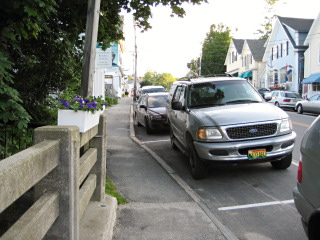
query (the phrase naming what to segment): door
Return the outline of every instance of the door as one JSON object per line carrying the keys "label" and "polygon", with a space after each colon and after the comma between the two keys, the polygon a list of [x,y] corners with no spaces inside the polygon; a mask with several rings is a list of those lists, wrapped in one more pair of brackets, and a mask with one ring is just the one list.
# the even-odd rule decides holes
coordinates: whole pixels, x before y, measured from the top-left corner
{"label": "door", "polygon": [[[170,118],[171,126],[173,133],[177,140],[183,144],[184,144],[184,135],[186,128],[187,114],[185,110],[174,110],[170,109],[169,114],[170,114]],[[186,106],[185,99],[185,86],[178,86],[173,96],[172,102],[180,102],[184,108]]]}

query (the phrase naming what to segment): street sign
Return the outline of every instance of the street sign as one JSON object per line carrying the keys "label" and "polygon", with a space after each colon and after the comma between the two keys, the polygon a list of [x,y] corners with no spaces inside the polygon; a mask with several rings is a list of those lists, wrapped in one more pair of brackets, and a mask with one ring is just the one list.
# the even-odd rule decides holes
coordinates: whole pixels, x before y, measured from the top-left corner
{"label": "street sign", "polygon": [[112,67],[112,53],[111,48],[105,49],[107,50],[103,50],[100,48],[96,48],[96,57],[95,68],[108,68]]}

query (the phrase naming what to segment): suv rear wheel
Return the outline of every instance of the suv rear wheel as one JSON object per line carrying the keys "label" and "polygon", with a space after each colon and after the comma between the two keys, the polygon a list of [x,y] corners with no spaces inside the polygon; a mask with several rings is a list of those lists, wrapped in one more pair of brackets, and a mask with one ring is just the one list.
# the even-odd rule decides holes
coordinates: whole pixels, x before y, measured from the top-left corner
{"label": "suv rear wheel", "polygon": [[206,164],[202,161],[198,155],[194,146],[193,143],[190,143],[190,151],[189,158],[191,170],[192,177],[195,179],[202,179],[206,177],[208,173],[208,169]]}
{"label": "suv rear wheel", "polygon": [[278,169],[284,169],[288,168],[291,164],[292,160],[292,154],[290,154],[288,155],[282,159],[277,161],[274,161],[270,162],[273,168]]}

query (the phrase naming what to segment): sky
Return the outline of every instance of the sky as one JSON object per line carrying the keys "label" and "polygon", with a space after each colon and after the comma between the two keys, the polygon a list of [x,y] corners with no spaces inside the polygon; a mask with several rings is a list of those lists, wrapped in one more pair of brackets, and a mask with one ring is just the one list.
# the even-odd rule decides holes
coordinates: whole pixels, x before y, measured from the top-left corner
{"label": "sky", "polygon": [[[264,17],[268,15],[266,8],[266,0],[208,0],[209,3],[202,3],[201,5],[183,4],[186,14],[185,18],[174,17],[170,17],[171,11],[170,7],[159,6],[152,8],[151,29],[143,33],[137,28],[136,32],[137,54],[138,58],[137,63],[137,75],[142,76],[148,71],[160,73],[170,73],[177,78],[185,76],[188,72],[187,63],[200,56],[202,43],[210,29],[211,24],[223,24],[231,30],[231,37],[241,39],[258,39],[259,35],[255,34],[258,29],[263,29]],[[320,11],[320,0],[280,0],[274,7],[274,14],[285,17],[316,19]],[[134,74],[134,32],[132,16],[125,14],[125,47],[126,51],[123,55],[123,67],[128,75]]]}

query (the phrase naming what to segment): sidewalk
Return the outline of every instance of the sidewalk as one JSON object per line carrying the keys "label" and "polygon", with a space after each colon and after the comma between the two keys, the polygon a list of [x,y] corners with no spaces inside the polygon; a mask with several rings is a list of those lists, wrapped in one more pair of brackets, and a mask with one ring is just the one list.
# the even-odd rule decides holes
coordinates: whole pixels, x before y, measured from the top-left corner
{"label": "sidewalk", "polygon": [[162,159],[145,146],[141,144],[139,140],[135,138],[131,113],[132,98],[127,97],[119,100],[119,104],[108,108],[107,117],[108,130],[107,151],[107,175],[117,187],[119,191],[130,203],[118,206],[116,222],[113,231],[113,239],[116,240],[190,240],[235,240],[237,239],[209,210],[193,190],[178,176],[174,172]]}

